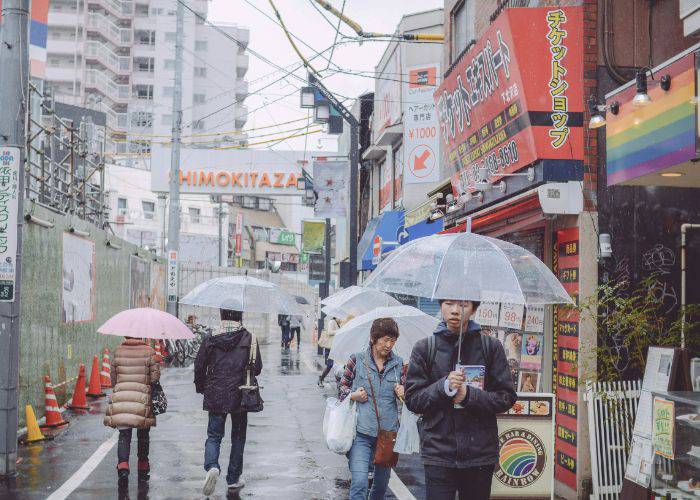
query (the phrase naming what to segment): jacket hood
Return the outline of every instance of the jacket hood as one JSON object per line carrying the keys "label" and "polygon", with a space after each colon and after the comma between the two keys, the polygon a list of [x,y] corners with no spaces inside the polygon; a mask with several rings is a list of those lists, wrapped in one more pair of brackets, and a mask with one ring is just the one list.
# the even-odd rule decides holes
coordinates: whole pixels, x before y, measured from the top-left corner
{"label": "jacket hood", "polygon": [[[248,338],[246,329],[241,329],[237,331],[231,331],[210,337],[211,345],[225,351],[229,351],[237,347],[244,339]],[[244,344],[249,346],[249,341]]]}
{"label": "jacket hood", "polygon": [[[447,327],[445,321],[441,321],[434,332],[434,335],[443,335],[449,338],[454,338],[455,334],[452,333]],[[463,333],[472,334],[477,333],[481,331],[481,326],[471,319],[468,324],[467,331]]]}

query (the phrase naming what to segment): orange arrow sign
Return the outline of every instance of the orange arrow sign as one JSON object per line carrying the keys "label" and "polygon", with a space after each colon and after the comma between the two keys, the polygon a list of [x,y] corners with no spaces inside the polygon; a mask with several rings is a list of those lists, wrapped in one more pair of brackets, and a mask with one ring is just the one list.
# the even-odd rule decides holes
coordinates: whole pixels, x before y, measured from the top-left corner
{"label": "orange arrow sign", "polygon": [[425,161],[429,158],[431,153],[430,151],[426,149],[423,152],[420,156],[416,156],[414,162],[414,171],[417,171],[426,169]]}

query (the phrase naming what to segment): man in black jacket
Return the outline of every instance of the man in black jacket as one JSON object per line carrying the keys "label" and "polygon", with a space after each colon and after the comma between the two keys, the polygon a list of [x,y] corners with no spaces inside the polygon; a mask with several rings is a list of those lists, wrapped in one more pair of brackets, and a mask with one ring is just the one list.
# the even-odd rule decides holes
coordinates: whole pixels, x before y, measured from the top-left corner
{"label": "man in black jacket", "polygon": [[[204,394],[203,409],[209,412],[209,418],[205,448],[204,465],[207,472],[203,491],[205,496],[212,495],[220,473],[219,457],[221,441],[224,436],[227,415],[230,414],[232,422],[230,459],[226,478],[229,490],[238,491],[245,485],[240,477],[242,473],[244,448],[246,440],[247,412],[241,410],[241,393],[240,386],[246,384],[246,369],[249,363],[252,340],[252,334],[242,327],[242,312],[221,309],[221,328],[217,335],[206,337],[200,347],[195,361],[194,380],[196,392]],[[255,376],[259,375],[262,369],[262,362],[258,347],[252,371]]]}
{"label": "man in black jacket", "polygon": [[[471,301],[441,300],[440,304],[443,321],[433,334],[434,340],[423,339],[416,343],[411,356],[405,386],[405,402],[410,411],[422,415],[421,438],[421,452],[425,470],[426,497],[431,500],[454,500],[457,491],[460,499],[480,500],[489,498],[494,467],[498,460],[499,452],[496,416],[512,407],[516,399],[513,383],[503,347],[498,340],[481,334],[479,325],[470,320],[480,303]],[[465,383],[464,372],[455,370],[458,360],[463,365],[482,365],[485,369],[483,389]],[[462,332],[461,357],[458,353],[460,330]]]}

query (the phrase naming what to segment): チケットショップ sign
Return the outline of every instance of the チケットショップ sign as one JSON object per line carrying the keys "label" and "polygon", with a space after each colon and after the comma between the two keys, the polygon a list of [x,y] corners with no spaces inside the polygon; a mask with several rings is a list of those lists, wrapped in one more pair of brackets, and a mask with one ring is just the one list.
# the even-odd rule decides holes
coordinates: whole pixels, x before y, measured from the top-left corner
{"label": "\u30c1\u30b1\u30c3\u30c8\u30b7\u30e7\u30c3\u30d7 sign", "polygon": [[582,9],[578,7],[505,9],[474,47],[465,53],[434,94],[446,160],[453,168],[452,188],[458,193],[472,191],[480,169],[486,168],[493,182],[505,173],[512,173],[540,159],[579,160],[583,159],[583,58]]}
{"label": "\u30c1\u30b1\u30c3\u30c8\u30b7\u30e7\u30c3\u30d7 sign", "polygon": [[[194,194],[233,194],[258,196],[263,195],[298,195],[297,181],[302,174],[302,166],[309,159],[304,157],[304,153],[295,151],[272,151],[236,149],[221,150],[205,149],[188,149],[182,148],[179,179],[181,193]],[[154,145],[151,157],[152,190],[156,192],[169,192],[170,166],[170,149]]]}

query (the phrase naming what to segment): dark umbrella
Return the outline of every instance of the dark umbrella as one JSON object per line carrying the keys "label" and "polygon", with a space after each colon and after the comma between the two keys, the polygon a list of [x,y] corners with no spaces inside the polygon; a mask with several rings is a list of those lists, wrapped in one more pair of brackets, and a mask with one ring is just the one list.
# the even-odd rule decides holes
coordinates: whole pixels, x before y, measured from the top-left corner
{"label": "dark umbrella", "polygon": [[308,300],[305,297],[296,295],[294,297],[296,301],[298,304],[307,305],[309,304]]}

